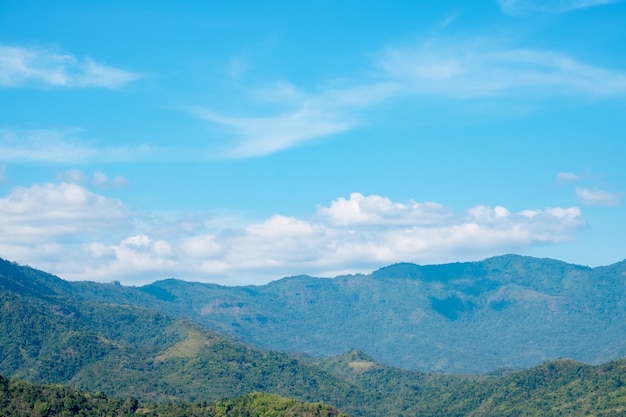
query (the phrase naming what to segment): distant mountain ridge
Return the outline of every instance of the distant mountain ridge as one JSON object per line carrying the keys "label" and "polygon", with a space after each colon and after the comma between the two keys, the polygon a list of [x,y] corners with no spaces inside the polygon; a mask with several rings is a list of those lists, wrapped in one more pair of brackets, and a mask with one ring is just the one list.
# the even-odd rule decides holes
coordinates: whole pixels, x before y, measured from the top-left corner
{"label": "distant mountain ridge", "polygon": [[138,288],[88,282],[68,282],[46,275],[47,282],[80,300],[119,303],[151,308],[169,316],[188,319],[261,347],[288,352],[301,352],[316,356],[333,356],[356,348],[389,365],[437,372],[484,373],[500,368],[522,368],[536,365],[544,361],[564,357],[591,363],[600,363],[626,355],[626,308],[626,261],[603,267],[591,268],[549,259],[541,259],[516,255],[504,255],[481,261],[422,266],[402,263],[382,268],[368,275],[350,275],[333,278],[317,278],[306,276],[287,277],[261,286],[230,287],[168,279]]}
{"label": "distant mountain ridge", "polygon": [[518,368],[536,365],[546,360],[567,357],[591,363],[599,363],[626,355],[626,321],[626,262],[594,268],[570,264],[550,259],[506,255],[475,262],[420,266],[403,263],[382,268],[368,275],[348,275],[331,279],[302,276],[285,278],[262,286],[229,287],[172,280],[159,281],[138,289],[178,314],[257,345],[277,350],[305,352],[314,355],[329,356],[357,348],[390,365],[444,372],[485,372],[500,368]]}
{"label": "distant mountain ridge", "polygon": [[[427,268],[401,264],[371,274],[322,279],[303,276],[282,279],[264,286],[230,287],[185,282],[171,279],[138,288],[88,282],[68,282],[41,271],[0,260],[0,375],[36,382],[67,384],[94,392],[85,396],[103,404],[103,395],[118,398],[132,396],[147,402],[194,401],[201,407],[208,401],[262,392],[308,402],[322,402],[355,416],[401,416],[508,415],[547,416],[621,416],[626,408],[626,364],[624,358],[593,366],[570,360],[551,361],[523,371],[461,376],[428,373],[391,367],[379,362],[376,356],[356,349],[345,350],[341,355],[321,359],[302,355],[288,355],[232,340],[184,317],[195,317],[217,327],[223,323],[244,331],[276,332],[276,340],[288,326],[310,326],[311,334],[300,334],[304,343],[316,338],[332,346],[333,323],[322,321],[340,317],[347,337],[334,333],[338,343],[355,342],[369,343],[384,330],[391,336],[404,324],[404,312],[412,312],[408,322],[428,325],[442,347],[445,333],[436,333],[436,326],[465,325],[490,314],[523,311],[530,329],[537,325],[532,314],[537,306],[557,316],[543,320],[551,330],[555,321],[582,313],[604,313],[590,322],[621,316],[623,295],[617,291],[625,276],[623,263],[598,269],[588,268],[530,258],[502,257],[477,263]],[[14,403],[27,415],[38,415],[56,403],[30,394]],[[0,379],[0,415],[15,398],[10,386],[32,388]],[[228,407],[247,407],[249,400],[265,402],[265,397],[249,397],[220,403]],[[606,346],[591,333],[580,346]],[[603,336],[619,347],[623,332]],[[295,315],[282,320],[275,313],[281,310]],[[423,344],[419,357],[426,357],[429,345]],[[382,316],[389,329],[377,329]],[[460,351],[466,347],[462,338],[456,339]],[[619,324],[601,329],[597,332],[619,329]],[[565,332],[570,330],[566,321],[560,322]],[[529,280],[524,271],[532,271],[534,278]],[[80,403],[80,393],[69,395]],[[491,305],[504,299],[509,305]],[[560,296],[548,292],[565,291]],[[587,297],[576,298],[584,290]],[[492,321],[482,326],[499,325]],[[571,305],[582,300],[588,304]]]}

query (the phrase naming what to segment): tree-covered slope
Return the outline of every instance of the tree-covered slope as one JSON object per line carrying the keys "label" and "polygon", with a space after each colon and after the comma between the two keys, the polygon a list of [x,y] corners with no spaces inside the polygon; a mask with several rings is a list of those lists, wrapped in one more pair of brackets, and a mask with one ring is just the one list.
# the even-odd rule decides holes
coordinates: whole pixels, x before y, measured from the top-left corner
{"label": "tree-covered slope", "polygon": [[0,374],[36,382],[71,384],[81,388],[116,396],[132,395],[144,400],[209,401],[260,391],[278,394],[295,399],[317,401],[328,400],[335,404],[345,403],[351,389],[349,384],[318,369],[280,353],[257,348],[222,336],[197,324],[168,316],[150,309],[107,302],[81,300],[67,294],[64,281],[44,274],[40,276],[32,269],[1,261],[0,284]]}
{"label": "tree-covered slope", "polygon": [[369,275],[353,275],[326,279],[303,276],[286,278],[262,286],[226,287],[168,279],[140,288],[159,308],[194,320],[257,345],[282,351],[303,352],[319,356],[332,356],[356,347],[384,362],[401,367],[450,372],[483,372],[506,367],[515,368],[532,366],[551,359],[569,357],[591,363],[599,363],[626,355],[626,339],[618,336],[626,333],[626,262],[599,268],[589,268],[551,260],[508,255],[477,262],[424,266],[400,264],[383,268]]}
{"label": "tree-covered slope", "polygon": [[110,398],[101,393],[94,394],[66,386],[54,385],[34,384],[18,380],[8,380],[0,376],[0,417],[15,417],[74,416],[93,417],[116,416],[173,417],[237,417],[244,416],[267,417],[287,416],[300,417],[347,417],[333,407],[319,403],[305,403],[292,400],[275,395],[255,392],[242,397],[211,402],[191,403],[171,403],[163,404],[139,402],[131,396],[124,399]]}
{"label": "tree-covered slope", "polygon": [[[366,355],[353,351],[320,365],[338,370],[367,395],[350,405],[356,415],[373,416],[431,417],[436,416],[524,416],[528,417],[587,416],[617,417],[626,415],[626,364],[622,361],[611,362],[600,366],[591,366],[568,360],[551,361],[531,369],[515,372],[505,376],[461,377],[421,374],[387,367],[371,362]],[[8,380],[0,376],[0,416],[192,416],[222,417],[235,416],[321,416],[345,416],[337,408],[319,403],[303,403],[272,394],[255,392],[231,399],[189,402],[160,402],[138,401],[128,391],[124,397],[109,397],[101,392],[89,393],[68,386],[33,384],[13,379]]]}
{"label": "tree-covered slope", "polygon": [[331,356],[357,348],[388,364],[407,368],[448,372],[486,372],[494,369],[529,367],[551,359],[569,357],[589,363],[600,363],[626,355],[626,339],[617,336],[626,333],[626,261],[605,267],[591,268],[551,260],[508,255],[475,262],[422,266],[411,264],[398,264],[383,268],[368,275],[350,275],[332,279],[303,276],[286,278],[261,286],[229,287],[168,279],[138,288],[88,282],[66,282],[44,273],[4,262],[4,268],[23,268],[22,274],[39,276],[34,285],[8,281],[1,285],[19,288],[24,294],[38,290],[42,297],[60,293],[82,303],[108,303],[149,308],[168,316],[188,319],[261,347],[288,352],[302,352],[317,356]]}
{"label": "tree-covered slope", "polygon": [[556,416],[626,416],[626,360],[617,360],[596,367],[571,360],[550,361],[529,369],[506,373],[502,375],[460,376],[422,373],[387,367],[375,362],[371,358],[359,351],[352,351],[338,357],[326,359],[318,363],[320,367],[343,378],[365,392],[372,398],[380,397],[386,399],[377,406],[378,415],[401,416]]}

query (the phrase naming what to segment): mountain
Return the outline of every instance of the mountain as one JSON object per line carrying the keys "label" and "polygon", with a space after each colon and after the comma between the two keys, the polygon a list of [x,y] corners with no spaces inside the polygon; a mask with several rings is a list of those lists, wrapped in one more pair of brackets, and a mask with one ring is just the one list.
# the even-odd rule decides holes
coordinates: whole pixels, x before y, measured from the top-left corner
{"label": "mountain", "polygon": [[[92,392],[84,395],[66,386],[55,398],[68,398],[63,404],[74,408],[71,415],[79,414],[84,399],[96,399],[97,404],[124,408],[126,415],[289,415],[286,410],[312,411],[292,400],[331,404],[313,406],[313,410],[332,413],[342,410],[353,416],[494,416],[503,415],[536,416],[624,416],[626,409],[626,360],[617,360],[594,366],[566,359],[547,362],[527,370],[501,372],[484,375],[447,375],[402,369],[382,364],[366,353],[353,349],[338,356],[318,359],[306,355],[292,356],[256,347],[224,336],[197,323],[165,312],[194,312],[194,303],[185,301],[183,290],[194,286],[196,291],[225,291],[229,288],[169,280],[141,288],[130,288],[111,284],[69,283],[46,273],[0,260],[0,374],[12,379],[0,378],[0,415],[21,415],[9,411],[15,394],[26,402],[16,402],[23,415],[50,415],[54,401],[47,401],[44,392],[55,392],[50,388],[41,388],[40,383],[64,384]],[[409,280],[426,289],[430,283],[455,288],[459,294],[479,294],[499,291],[488,278],[494,269],[488,262],[501,263],[506,257],[480,263],[455,265],[456,270],[444,279],[438,269],[404,264],[381,270],[369,276],[340,277],[332,280],[303,277],[288,278],[266,286],[232,288],[239,294],[258,295],[261,290],[275,287],[288,288],[290,295],[277,304],[297,299],[303,283],[312,286],[311,293],[299,298],[304,301],[319,293],[318,285],[328,293],[339,282],[361,296],[359,285],[345,284],[351,280],[372,280],[389,285]],[[617,265],[597,270],[549,261],[553,269],[566,271],[574,282],[584,281],[592,273],[604,278],[596,282],[602,302],[621,300],[620,295],[605,296],[603,289],[623,266]],[[435,302],[431,307],[436,314],[451,322],[459,322],[479,309],[462,299],[447,310]],[[527,271],[522,262],[542,263],[538,259],[508,257],[515,265],[500,270],[504,281],[524,282],[511,271]],[[481,266],[486,282],[463,280],[465,276],[475,276]],[[556,285],[541,275],[536,269],[535,285]],[[247,307],[238,300],[225,301],[227,309]],[[515,307],[515,299],[510,305],[493,309],[499,313]],[[239,414],[223,414],[224,410],[241,410]],[[38,384],[21,383],[12,378],[19,378]],[[354,307],[363,301],[354,296]],[[282,413],[270,407],[285,407]],[[153,308],[140,305],[152,302]],[[256,412],[267,405],[266,412]]]}
{"label": "mountain", "polygon": [[462,373],[482,373],[501,368],[525,368],[553,359],[564,357],[595,364],[626,356],[626,339],[618,336],[626,333],[626,261],[603,267],[591,268],[548,259],[507,255],[474,262],[422,266],[405,263],[388,266],[367,275],[348,275],[330,279],[299,276],[285,278],[265,285],[232,287],[168,279],[138,288],[89,282],[68,282],[33,269],[23,274],[41,274],[41,278],[30,284],[5,281],[1,285],[18,288],[25,293],[37,291],[43,296],[54,290],[83,303],[105,303],[147,308],[168,316],[194,321],[221,333],[263,348],[286,352],[300,352],[320,357],[334,356],[352,349],[358,349],[389,365],[426,371]]}
{"label": "mountain", "polygon": [[596,364],[626,355],[626,319],[626,261],[604,267],[592,268],[564,263],[556,260],[507,255],[474,262],[420,266],[406,263],[389,266],[367,275],[340,276],[332,279],[303,276],[288,277],[262,286],[227,287],[210,284],[191,283],[172,279],[157,282],[137,289],[151,298],[137,302],[201,323],[214,329],[262,347],[286,352],[303,352],[316,356],[333,356],[354,348],[367,352],[380,361],[399,367],[432,371],[464,373],[488,372],[500,368],[519,368],[533,366],[547,360],[565,357]]}
{"label": "mountain", "polygon": [[[317,368],[281,353],[258,348],[225,337],[198,324],[169,316],[151,309],[118,303],[111,297],[105,301],[84,300],[77,296],[76,287],[54,276],[4,261],[0,261],[0,374],[40,383],[70,384],[80,388],[113,396],[125,396],[130,393],[141,400],[160,401],[210,401],[262,391],[304,401],[327,401],[337,404],[347,403],[347,396],[359,398],[350,393],[351,385]],[[102,286],[103,295],[110,289]],[[116,285],[109,285],[114,293]]]}

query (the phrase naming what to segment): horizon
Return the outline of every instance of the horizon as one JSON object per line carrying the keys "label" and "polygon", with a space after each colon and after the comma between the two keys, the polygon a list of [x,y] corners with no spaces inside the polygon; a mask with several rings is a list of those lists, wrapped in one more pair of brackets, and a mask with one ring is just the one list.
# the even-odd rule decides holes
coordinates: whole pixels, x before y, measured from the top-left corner
{"label": "horizon", "polygon": [[[125,284],[118,280],[114,279],[109,281],[105,280],[96,281],[92,280],[69,280],[61,276],[51,274],[55,277],[67,282],[88,282],[138,288],[155,284],[159,282],[172,280],[195,284],[207,284],[228,287],[263,286],[286,279],[302,277],[317,279],[325,279],[332,280],[337,278],[357,276],[369,276],[383,269],[405,264],[421,267],[444,266],[458,264],[473,264],[480,263],[494,259],[508,257],[517,257],[542,261],[553,261],[577,267],[587,268],[591,270],[595,269],[608,267],[626,262],[626,258],[616,262],[609,264],[594,266],[585,265],[567,262],[559,259],[543,257],[537,257],[512,253],[498,255],[474,261],[456,261],[432,264],[420,264],[409,262],[399,262],[382,266],[368,272],[356,272],[333,276],[320,276],[304,274],[298,274],[273,278],[267,282],[256,284],[247,284],[221,283],[198,281],[187,279],[183,277],[171,276],[162,278],[158,278],[137,284]],[[45,273],[50,272],[25,264],[21,264],[11,260],[0,257],[0,260],[11,263],[18,265],[17,266],[29,268]]]}
{"label": "horizon", "polygon": [[370,271],[398,262],[433,264],[474,261],[510,253],[594,267],[622,262],[626,231],[626,142],[626,2],[619,0],[576,0],[549,2],[534,0],[483,0],[470,4],[456,0],[419,4],[406,0],[366,5],[356,2],[253,3],[201,4],[189,0],[165,5],[146,1],[93,4],[69,0],[49,4],[27,0],[0,3],[0,200],[0,256],[68,279],[141,285],[156,276],[180,276],[189,281],[230,285],[261,284],[295,274],[331,276]]}

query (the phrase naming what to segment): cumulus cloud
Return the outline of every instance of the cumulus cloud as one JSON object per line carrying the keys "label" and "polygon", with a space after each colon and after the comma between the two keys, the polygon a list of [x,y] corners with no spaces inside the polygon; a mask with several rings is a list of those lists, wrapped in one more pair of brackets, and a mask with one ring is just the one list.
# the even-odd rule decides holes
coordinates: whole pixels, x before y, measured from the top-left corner
{"label": "cumulus cloud", "polygon": [[425,226],[439,224],[443,220],[449,218],[452,214],[449,209],[439,204],[431,202],[419,203],[412,201],[405,203],[394,203],[388,198],[374,195],[370,196],[364,196],[359,193],[352,193],[348,199],[340,198],[332,202],[329,207],[318,207],[318,214],[326,218],[333,226],[370,225],[388,226],[393,225],[421,225]]}
{"label": "cumulus cloud", "polygon": [[95,194],[76,184],[60,183],[46,183],[25,187],[17,187],[12,189],[8,196],[0,199],[0,256],[13,260],[40,266],[52,271],[71,274],[80,265],[89,263],[90,259],[84,257],[79,245],[97,239],[111,239],[128,228],[129,212],[121,202]]}
{"label": "cumulus cloud", "polygon": [[499,0],[500,6],[505,13],[516,15],[523,15],[535,13],[559,13],[573,10],[606,5],[618,2],[622,0]]}
{"label": "cumulus cloud", "polygon": [[240,222],[239,227],[219,227],[220,218],[187,217],[174,220],[155,213],[134,213],[119,201],[91,192],[81,185],[65,183],[46,183],[14,188],[7,197],[0,199],[0,256],[42,268],[66,278],[106,281],[117,280],[132,284],[144,283],[171,276],[191,280],[237,284],[263,283],[284,276],[303,273],[326,276],[349,272],[367,272],[384,265],[402,261],[429,263],[476,259],[506,252],[518,252],[540,245],[551,245],[570,240],[587,223],[577,207],[530,209],[515,213],[501,206],[477,206],[460,213],[439,204],[430,202],[395,202],[386,197],[353,193],[347,198],[338,198],[326,206],[319,206],[315,214],[307,219],[278,214],[261,221]]}
{"label": "cumulus cloud", "polygon": [[99,63],[88,57],[81,59],[77,58],[72,55],[53,51],[41,48],[29,48],[0,45],[0,87],[53,87],[86,88],[91,87],[112,89],[121,87],[143,75],[134,73]]}
{"label": "cumulus cloud", "polygon": [[580,187],[576,189],[576,196],[581,203],[589,205],[604,206],[615,206],[620,205],[624,196],[624,192],[611,192],[596,188],[586,188]]}

